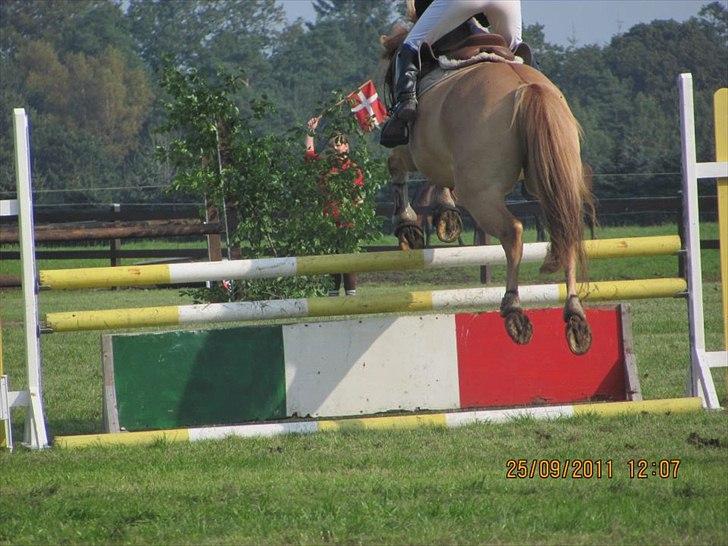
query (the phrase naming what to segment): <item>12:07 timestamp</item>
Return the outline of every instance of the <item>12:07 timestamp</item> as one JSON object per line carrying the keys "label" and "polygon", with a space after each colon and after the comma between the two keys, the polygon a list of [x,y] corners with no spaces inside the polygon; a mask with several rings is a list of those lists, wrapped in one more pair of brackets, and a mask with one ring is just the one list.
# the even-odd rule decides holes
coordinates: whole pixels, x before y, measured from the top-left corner
{"label": "12:07 timestamp", "polygon": [[630,459],[627,463],[630,479],[646,479],[650,477],[655,477],[663,479],[671,478],[675,480],[678,476],[678,472],[680,464],[680,459],[663,459],[652,461],[645,459]]}
{"label": "12:07 timestamp", "polygon": [[[615,466],[612,459],[563,459],[508,459],[506,463],[506,478],[515,479],[592,479],[613,478]],[[665,479],[677,479],[681,459],[662,459],[653,461],[645,459],[629,459],[626,463],[629,479],[646,479],[650,477]]]}

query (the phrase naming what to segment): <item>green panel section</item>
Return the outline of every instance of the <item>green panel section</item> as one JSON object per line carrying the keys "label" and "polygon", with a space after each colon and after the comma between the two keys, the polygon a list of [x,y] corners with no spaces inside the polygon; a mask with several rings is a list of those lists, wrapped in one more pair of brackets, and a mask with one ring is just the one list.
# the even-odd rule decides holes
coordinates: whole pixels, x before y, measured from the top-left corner
{"label": "green panel section", "polygon": [[250,421],[284,418],[286,411],[285,373],[282,331],[280,326],[253,327],[204,331],[186,331],[151,334],[112,336],[116,393],[120,427],[129,431],[208,425],[234,424]]}

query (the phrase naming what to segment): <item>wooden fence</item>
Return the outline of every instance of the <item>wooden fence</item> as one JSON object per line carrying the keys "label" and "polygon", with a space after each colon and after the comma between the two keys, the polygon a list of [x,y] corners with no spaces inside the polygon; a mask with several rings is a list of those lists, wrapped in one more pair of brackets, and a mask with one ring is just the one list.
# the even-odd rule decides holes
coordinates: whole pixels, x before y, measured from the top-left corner
{"label": "wooden fence", "polygon": [[[214,261],[222,259],[220,235],[222,228],[214,208],[207,211],[210,222],[200,221],[200,207],[193,205],[179,205],[171,204],[161,208],[157,205],[126,205],[114,204],[103,206],[93,206],[77,209],[42,206],[35,206],[34,213],[36,243],[79,243],[91,241],[109,241],[108,249],[58,249],[46,248],[35,251],[38,259],[109,259],[112,266],[118,265],[120,259],[173,260],[196,260],[207,258]],[[122,241],[129,239],[152,239],[190,237],[205,236],[208,248],[152,249],[121,249]],[[6,217],[0,221],[0,244],[17,243],[17,224]],[[0,260],[10,260],[19,259],[19,251],[0,250]]]}
{"label": "wooden fence", "polygon": [[[76,243],[92,241],[109,241],[109,248],[83,249],[40,249],[35,252],[38,259],[108,259],[113,267],[118,265],[120,259],[140,259],[159,262],[207,260],[216,261],[222,259],[221,233],[223,229],[216,210],[212,208],[207,211],[208,222],[199,220],[201,207],[193,205],[168,205],[161,209],[158,205],[125,205],[114,204],[105,206],[92,206],[76,209],[36,206],[34,212],[36,243]],[[601,224],[612,215],[635,215],[658,214],[674,218],[678,226],[682,226],[682,200],[680,196],[668,197],[603,199],[597,203],[597,216]],[[206,237],[207,248],[149,249],[121,249],[122,241],[129,239],[157,239],[198,236]],[[534,201],[511,202],[508,207],[515,216],[532,221],[536,227],[539,241],[546,240],[538,203]],[[12,223],[12,218],[3,218],[0,222],[0,245],[17,243],[17,225]],[[714,196],[700,197],[700,210],[705,211],[716,210],[718,199]],[[392,203],[378,203],[377,214],[388,219],[392,211]],[[489,244],[491,238],[476,228],[472,244]],[[15,250],[0,250],[0,260],[19,260],[19,252]],[[18,286],[18,279],[0,276],[0,286]],[[481,270],[481,282],[490,282],[490,270],[484,266]],[[392,247],[369,246],[364,251],[394,250]],[[431,210],[423,206],[417,211],[424,221]],[[702,241],[703,248],[718,248],[717,241]],[[466,225],[474,224],[465,210],[462,216]]]}

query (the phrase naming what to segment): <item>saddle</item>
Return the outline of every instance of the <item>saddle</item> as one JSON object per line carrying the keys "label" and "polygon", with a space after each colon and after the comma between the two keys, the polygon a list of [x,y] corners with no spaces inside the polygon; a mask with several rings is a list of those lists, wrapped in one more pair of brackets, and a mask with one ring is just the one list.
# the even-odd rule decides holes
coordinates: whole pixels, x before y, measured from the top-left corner
{"label": "saddle", "polygon": [[520,44],[515,53],[511,51],[502,35],[490,33],[472,35],[464,23],[432,45],[424,44],[421,50],[421,69],[418,81],[418,95],[422,95],[437,84],[456,74],[459,68],[463,68],[479,62],[522,62],[532,66],[532,57],[530,47],[525,42]]}
{"label": "saddle", "polygon": [[480,53],[493,53],[509,61],[513,61],[516,57],[510,50],[503,37],[499,34],[488,33],[484,34],[476,34],[467,36],[460,41],[452,44],[441,44],[437,41],[431,51],[432,55],[437,57],[444,56],[450,59],[459,60],[466,60],[471,58]]}
{"label": "saddle", "polygon": [[464,23],[437,41],[430,48],[429,44],[425,44],[421,52],[422,77],[439,66],[439,59],[443,57],[453,62],[466,61],[482,54],[489,54],[494,55],[506,62],[515,62],[517,57],[521,57],[524,64],[532,65],[532,56],[530,48],[525,42],[520,44],[515,53],[511,51],[502,35],[492,33],[472,34],[466,24]]}

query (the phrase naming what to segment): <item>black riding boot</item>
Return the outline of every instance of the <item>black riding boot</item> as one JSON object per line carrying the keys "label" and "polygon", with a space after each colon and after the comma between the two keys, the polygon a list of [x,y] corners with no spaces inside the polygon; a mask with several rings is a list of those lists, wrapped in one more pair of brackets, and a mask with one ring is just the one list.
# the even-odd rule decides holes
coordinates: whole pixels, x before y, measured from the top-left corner
{"label": "black riding boot", "polygon": [[417,104],[416,92],[417,80],[420,69],[419,53],[406,46],[402,46],[397,53],[395,64],[395,91],[396,103],[391,110],[389,120],[384,124],[380,137],[380,144],[386,147],[391,148],[408,143],[409,133],[408,124],[415,119]]}

